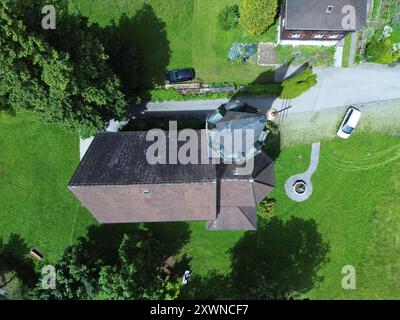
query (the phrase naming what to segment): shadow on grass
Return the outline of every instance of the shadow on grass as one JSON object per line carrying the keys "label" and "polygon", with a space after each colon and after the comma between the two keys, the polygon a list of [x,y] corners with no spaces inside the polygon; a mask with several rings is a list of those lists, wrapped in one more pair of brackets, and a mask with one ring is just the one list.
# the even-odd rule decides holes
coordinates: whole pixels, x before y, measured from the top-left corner
{"label": "shadow on grass", "polygon": [[104,29],[104,36],[107,50],[110,54],[112,65],[115,71],[120,77],[124,85],[130,93],[140,91],[141,92],[165,84],[167,68],[171,56],[171,52],[167,35],[165,22],[158,18],[150,4],[143,4],[143,7],[131,18],[123,15],[118,24]]}
{"label": "shadow on grass", "polygon": [[271,159],[275,161],[279,158],[281,151],[281,134],[279,130],[278,132],[274,133],[269,133],[265,142],[264,145],[263,149]]}
{"label": "shadow on grass", "polygon": [[[88,228],[88,233],[86,238],[82,238],[80,241],[85,252],[86,260],[86,264],[93,264],[100,260],[107,265],[112,265],[118,263],[118,250],[125,235],[133,234],[140,231],[140,224],[105,224],[107,225],[92,226]],[[164,254],[166,259],[179,253],[180,249],[190,240],[190,231],[188,223],[182,222],[176,222],[172,223],[147,223],[143,225],[164,245]]]}
{"label": "shadow on grass", "polygon": [[211,299],[284,299],[301,298],[301,294],[305,293],[316,286],[323,279],[317,275],[319,270],[327,261],[327,255],[329,251],[329,245],[323,241],[314,220],[307,220],[293,217],[286,221],[275,218],[260,223],[257,232],[247,232],[230,251],[231,264],[232,268],[228,275],[222,275],[215,271],[204,277],[194,276],[192,280],[182,292],[182,298]]}
{"label": "shadow on grass", "polygon": [[108,65],[115,74],[120,78],[122,90],[130,104],[134,104],[138,102],[137,98],[142,91],[148,90],[165,83],[167,67],[169,63],[171,54],[170,46],[167,35],[165,22],[158,17],[150,4],[146,3],[131,17],[124,15],[117,22],[113,21],[109,26],[101,27],[97,23],[90,24],[89,19],[81,14],[75,9],[74,15],[69,12],[69,2],[65,0],[57,0],[53,1],[57,14],[57,28],[53,30],[43,30],[40,22],[43,18],[41,11],[42,7],[47,4],[44,0],[19,1],[14,4],[17,15],[24,23],[29,31],[39,34],[53,47],[58,51],[66,53],[71,56],[74,61],[79,61],[83,72],[96,74],[96,70],[85,70],[88,68],[85,59],[93,58],[88,53],[88,57],[84,56],[86,50],[94,50],[88,47],[83,49],[75,44],[78,42],[82,45],[93,40],[96,44],[105,48],[105,52],[109,56]]}
{"label": "shadow on grass", "polygon": [[[35,267],[33,261],[29,258],[28,254],[31,248],[27,245],[24,239],[20,236],[16,234],[11,234],[9,239],[7,243],[3,243],[3,240],[0,239],[0,277],[4,276],[7,273],[14,273],[14,277],[18,278],[25,285],[31,285],[35,284],[38,278],[35,271]],[[13,279],[7,279],[7,282],[9,282]]]}

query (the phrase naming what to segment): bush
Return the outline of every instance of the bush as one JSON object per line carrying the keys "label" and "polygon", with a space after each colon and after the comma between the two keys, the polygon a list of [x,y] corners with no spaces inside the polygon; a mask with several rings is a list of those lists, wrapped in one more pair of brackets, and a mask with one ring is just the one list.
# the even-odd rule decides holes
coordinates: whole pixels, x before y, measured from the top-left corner
{"label": "bush", "polygon": [[230,6],[226,6],[218,15],[218,24],[220,28],[224,31],[229,31],[229,30],[237,28],[237,27],[239,23],[239,6],[237,5],[232,5]]}
{"label": "bush", "polygon": [[155,89],[151,90],[146,93],[146,97],[142,97],[143,100],[163,102],[161,101],[176,101],[199,100],[203,100],[223,99],[231,97],[232,93],[222,92],[200,94],[180,95],[173,87],[168,89]]}
{"label": "bush", "polygon": [[282,82],[282,92],[280,97],[283,99],[293,99],[301,95],[317,84],[317,75],[313,73],[312,69],[309,68],[297,75],[287,79]]}
{"label": "bush", "polygon": [[276,212],[276,200],[274,199],[265,198],[257,207],[257,213],[260,218],[268,221],[274,217]]}
{"label": "bush", "polygon": [[277,14],[278,0],[242,0],[240,8],[240,24],[251,34],[261,34],[267,31],[267,30],[274,22],[275,18]]}
{"label": "bush", "polygon": [[366,52],[366,60],[369,62],[374,62],[382,64],[390,64],[398,62],[400,59],[400,53],[395,47],[393,42],[391,38],[381,39],[382,31],[378,31],[373,38],[371,42],[367,45]]}

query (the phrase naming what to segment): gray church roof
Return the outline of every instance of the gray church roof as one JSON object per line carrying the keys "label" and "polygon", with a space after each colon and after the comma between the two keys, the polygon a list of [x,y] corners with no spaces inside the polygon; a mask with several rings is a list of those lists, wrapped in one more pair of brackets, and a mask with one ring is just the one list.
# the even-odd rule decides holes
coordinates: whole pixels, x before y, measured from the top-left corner
{"label": "gray church roof", "polygon": [[[242,158],[248,158],[256,154],[255,145],[257,141],[263,142],[266,137],[265,127],[266,121],[266,115],[256,108],[240,102],[230,102],[218,108],[216,112],[209,116],[207,120],[207,128],[209,131],[210,143],[210,147],[215,151],[223,158],[236,158],[236,154],[239,153]],[[226,141],[221,141],[221,136],[230,131],[230,136],[232,140],[232,145],[226,143]],[[235,130],[242,130],[240,137],[240,144],[236,139],[240,136],[236,133],[235,135]],[[251,139],[246,130],[252,131],[253,137],[255,139]]]}
{"label": "gray church roof", "polygon": [[[113,133],[109,132],[97,134],[76,171],[69,184],[70,186],[89,185],[110,185],[145,184],[180,183],[211,182],[216,180],[216,169],[215,165],[209,164],[201,164],[200,156],[203,148],[203,152],[206,153],[206,146],[201,144],[201,138],[198,143],[199,164],[150,164],[146,158],[147,148],[155,142],[150,141],[146,141],[147,131],[133,131],[131,132],[121,132]],[[169,132],[165,131],[166,154],[168,155],[169,151],[169,143],[177,142],[178,148],[186,142],[170,140]]]}

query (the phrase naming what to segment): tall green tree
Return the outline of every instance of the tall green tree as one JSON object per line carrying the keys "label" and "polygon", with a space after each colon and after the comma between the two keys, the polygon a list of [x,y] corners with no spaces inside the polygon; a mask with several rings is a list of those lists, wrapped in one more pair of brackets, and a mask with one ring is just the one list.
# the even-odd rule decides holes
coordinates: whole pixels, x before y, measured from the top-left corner
{"label": "tall green tree", "polygon": [[165,299],[167,295],[173,296],[177,295],[172,292],[178,288],[171,283],[167,274],[163,271],[164,261],[164,245],[151,234],[148,232],[140,232],[130,236],[125,235],[119,250],[119,263],[112,266],[106,266],[102,268],[100,275],[99,283],[101,287],[100,292],[100,298],[115,300],[138,299]]}
{"label": "tall green tree", "polygon": [[[121,242],[117,243],[117,249],[114,243],[103,245],[99,239],[82,238],[74,245],[67,248],[59,261],[55,264],[56,276],[56,290],[43,290],[40,283],[29,290],[28,295],[31,299],[83,300],[102,299],[118,300],[137,299],[173,299],[177,297],[181,288],[180,279],[181,271],[175,272],[179,264],[167,269],[165,261],[170,253],[164,242],[151,232],[148,228],[142,226],[131,232],[123,234]],[[116,236],[114,240],[112,236],[108,240],[112,242],[120,240],[120,236]]]}
{"label": "tall green tree", "polygon": [[45,121],[59,123],[69,129],[76,130],[83,136],[88,136],[96,133],[104,127],[104,123],[112,118],[119,120],[123,118],[127,103],[124,95],[121,90],[121,82],[109,66],[109,58],[99,38],[87,28],[85,19],[67,15],[65,7],[65,1],[56,1],[60,6],[57,18],[59,28],[55,30],[40,30],[40,21],[27,17],[33,12],[40,12],[43,1],[35,0],[28,6],[34,6],[35,10],[29,11],[25,1],[13,1],[0,0],[0,18],[1,22],[0,37],[0,96],[6,97],[10,106],[16,110],[23,108],[32,109],[40,113]]}
{"label": "tall green tree", "polygon": [[242,0],[240,7],[240,24],[251,34],[261,34],[267,31],[270,26],[274,23],[277,13],[278,4],[278,0]]}

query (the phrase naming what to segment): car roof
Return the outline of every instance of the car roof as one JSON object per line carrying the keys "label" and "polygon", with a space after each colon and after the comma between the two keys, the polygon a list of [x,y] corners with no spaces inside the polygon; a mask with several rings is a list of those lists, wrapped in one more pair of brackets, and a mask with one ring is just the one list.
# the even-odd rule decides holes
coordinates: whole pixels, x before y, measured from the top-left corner
{"label": "car roof", "polygon": [[353,127],[355,127],[357,124],[361,116],[361,112],[358,110],[354,108],[349,108],[349,114],[352,110],[353,111],[347,123],[348,124]]}
{"label": "car roof", "polygon": [[193,76],[192,75],[192,70],[190,69],[178,69],[180,70],[176,70],[176,73],[181,77]]}

